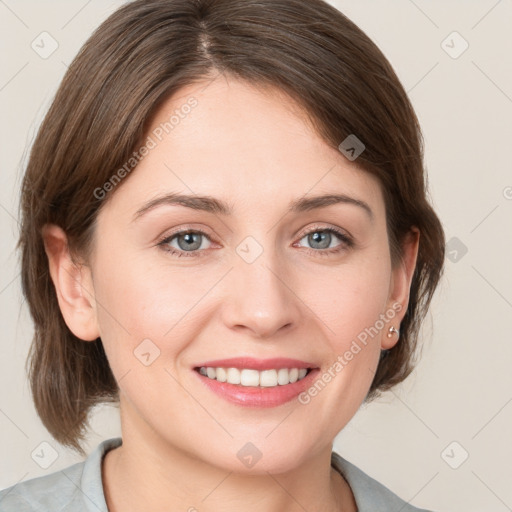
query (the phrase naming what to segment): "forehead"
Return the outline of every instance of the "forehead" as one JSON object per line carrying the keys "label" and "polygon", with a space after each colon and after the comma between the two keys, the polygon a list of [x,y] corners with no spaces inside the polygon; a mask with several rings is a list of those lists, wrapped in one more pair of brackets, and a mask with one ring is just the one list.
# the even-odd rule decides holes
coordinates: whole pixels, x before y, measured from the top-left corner
{"label": "forehead", "polygon": [[185,86],[163,103],[153,117],[144,144],[151,147],[112,197],[109,206],[132,213],[142,202],[167,192],[216,196],[232,205],[235,211],[250,208],[261,209],[284,204],[306,194],[339,193],[349,194],[372,203],[377,214],[382,213],[382,196],[378,180],[347,159],[335,148],[326,143],[316,132],[302,109],[288,96],[276,88],[254,86],[242,81],[221,77]]}

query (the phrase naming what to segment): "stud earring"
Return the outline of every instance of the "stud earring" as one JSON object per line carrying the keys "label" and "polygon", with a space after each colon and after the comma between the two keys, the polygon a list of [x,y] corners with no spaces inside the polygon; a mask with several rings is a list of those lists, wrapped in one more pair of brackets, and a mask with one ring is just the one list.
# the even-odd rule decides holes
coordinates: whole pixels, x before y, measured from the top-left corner
{"label": "stud earring", "polygon": [[397,329],[393,326],[391,326],[388,331],[387,336],[390,338],[396,333],[399,339],[400,334],[399,329]]}

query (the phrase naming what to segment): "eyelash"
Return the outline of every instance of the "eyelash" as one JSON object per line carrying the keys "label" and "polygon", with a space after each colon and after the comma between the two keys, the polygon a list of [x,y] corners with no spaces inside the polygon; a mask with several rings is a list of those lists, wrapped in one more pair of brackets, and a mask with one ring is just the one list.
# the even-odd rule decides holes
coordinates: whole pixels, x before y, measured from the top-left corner
{"label": "eyelash", "polygon": [[[323,257],[332,255],[340,252],[346,248],[352,248],[355,244],[351,237],[340,230],[331,227],[325,228],[316,227],[306,232],[300,237],[299,241],[310,234],[318,232],[324,232],[336,235],[342,242],[338,247],[331,249],[313,249],[305,248],[306,252],[315,256],[319,256]],[[204,236],[210,240],[209,235],[204,231],[197,229],[185,229],[172,234],[159,241],[157,245],[161,247],[165,251],[176,257],[201,257],[205,250],[185,251],[175,249],[168,246],[171,241],[178,236],[186,234],[199,234]]]}

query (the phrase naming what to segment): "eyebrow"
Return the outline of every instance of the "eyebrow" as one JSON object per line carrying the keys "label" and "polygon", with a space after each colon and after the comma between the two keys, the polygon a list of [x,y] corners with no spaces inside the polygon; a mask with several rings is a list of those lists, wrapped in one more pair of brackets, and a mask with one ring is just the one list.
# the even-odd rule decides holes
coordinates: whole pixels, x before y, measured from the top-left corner
{"label": "eyebrow", "polygon": [[[220,215],[231,216],[234,210],[232,205],[211,196],[205,196],[170,193],[153,199],[144,205],[134,214],[132,222],[134,222],[147,213],[163,205],[179,205],[192,209]],[[367,203],[359,199],[354,198],[344,194],[327,194],[317,196],[300,198],[291,202],[288,207],[286,213],[299,213],[325,207],[336,204],[347,204],[357,206],[364,210],[373,222],[374,216],[373,211]]]}

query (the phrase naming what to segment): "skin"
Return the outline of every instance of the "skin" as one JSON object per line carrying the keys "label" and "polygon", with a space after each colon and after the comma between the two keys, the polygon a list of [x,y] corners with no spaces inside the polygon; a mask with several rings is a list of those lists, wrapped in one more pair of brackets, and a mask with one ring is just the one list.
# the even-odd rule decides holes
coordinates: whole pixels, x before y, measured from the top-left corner
{"label": "skin", "polygon": [[[403,246],[403,262],[393,268],[391,263],[382,190],[376,178],[364,172],[319,137],[295,103],[278,90],[262,90],[230,77],[186,86],[159,108],[148,134],[193,95],[199,104],[151,151],[109,197],[99,213],[91,259],[83,266],[72,262],[60,227],[47,224],[43,232],[50,268],[64,320],[75,335],[87,342],[101,336],[110,365],[119,385],[123,445],[107,454],[103,464],[103,482],[109,511],[171,510],[228,511],[357,510],[349,485],[329,466],[333,440],[355,414],[369,389],[382,349],[392,348],[398,338],[386,336],[390,325],[398,327],[406,309],[420,235],[414,228]],[[278,407],[259,409],[231,404],[207,389],[191,368],[202,361],[247,355],[259,358],[290,357],[313,362],[324,372],[348,349],[358,334],[399,303],[402,309],[306,406],[294,400]],[[135,212],[153,198],[171,192],[213,196],[233,206],[233,216],[205,212],[176,205],[162,205],[132,222]],[[290,200],[326,193],[342,193],[366,202],[373,212],[373,220],[362,207],[342,203],[300,213],[285,212]],[[177,258],[157,243],[179,229],[200,229],[208,233],[193,256]],[[329,244],[317,246],[306,233],[336,226],[353,238],[352,248],[333,235]],[[133,355],[143,339],[151,339],[161,354],[147,367]],[[256,240],[264,251],[250,264],[235,251],[247,236]],[[241,464],[236,453],[249,441],[261,451],[263,457],[250,469]],[[186,243],[176,237],[167,245],[186,253]],[[326,246],[341,251],[321,256]]]}

